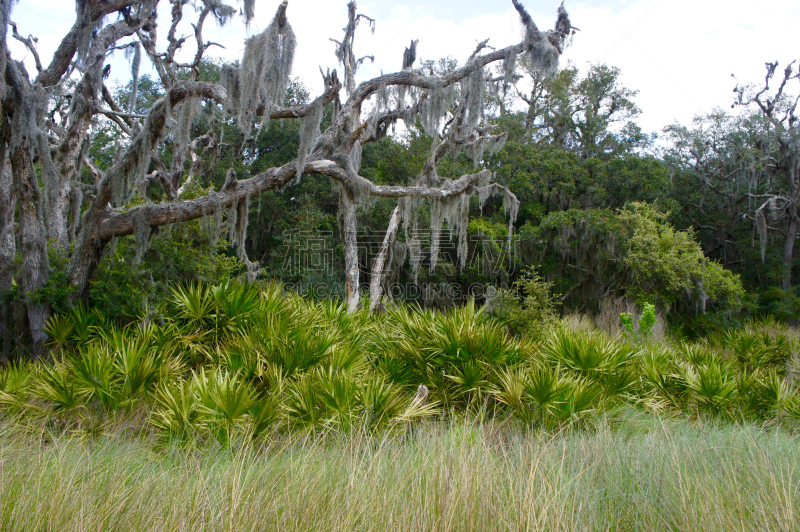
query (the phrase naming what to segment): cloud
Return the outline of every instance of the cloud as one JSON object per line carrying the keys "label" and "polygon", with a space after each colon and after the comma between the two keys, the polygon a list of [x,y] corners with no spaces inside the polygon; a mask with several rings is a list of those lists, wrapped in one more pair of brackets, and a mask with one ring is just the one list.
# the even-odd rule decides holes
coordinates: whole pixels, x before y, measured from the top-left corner
{"label": "cloud", "polygon": [[623,84],[639,91],[637,102],[644,111],[639,122],[647,130],[656,131],[675,120],[687,124],[694,115],[706,113],[717,107],[728,107],[732,101],[733,73],[742,81],[756,81],[763,76],[764,62],[778,60],[785,64],[798,56],[795,29],[800,21],[800,14],[796,2],[784,0],[757,3],[747,0],[720,2],[688,0],[641,0],[615,12],[604,7],[602,2],[574,4],[570,11],[574,24],[582,29],[565,56],[583,69],[591,62],[602,62],[621,67]]}

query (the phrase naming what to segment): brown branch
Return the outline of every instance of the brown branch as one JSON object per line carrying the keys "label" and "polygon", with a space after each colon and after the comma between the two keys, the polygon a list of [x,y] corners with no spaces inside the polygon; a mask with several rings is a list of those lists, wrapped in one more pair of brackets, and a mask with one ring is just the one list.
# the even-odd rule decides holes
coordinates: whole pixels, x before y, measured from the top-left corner
{"label": "brown branch", "polygon": [[130,118],[119,116],[125,112],[117,105],[106,86],[103,83],[102,92],[102,98],[116,114],[108,117],[113,121],[130,137],[131,133],[130,126],[134,125],[133,122]]}
{"label": "brown branch", "polygon": [[[175,85],[167,91],[166,95],[153,106],[145,122],[144,128],[132,142],[120,160],[106,172],[106,178],[101,184],[95,206],[102,208],[109,203],[111,195],[111,182],[117,174],[126,172],[136,158],[143,152],[149,153],[158,144],[166,124],[166,119],[169,109],[191,96],[207,98],[222,104],[226,97],[225,90],[221,85],[214,83],[185,81]],[[150,145],[144,148],[140,145],[146,141]]]}
{"label": "brown branch", "polygon": [[[341,89],[341,86],[335,76],[331,76],[331,83],[323,94],[308,104],[277,109],[273,109],[270,113],[270,119],[281,119],[302,118],[313,112],[319,106],[323,107],[333,102]],[[170,182],[177,183],[183,178],[183,172],[177,175],[173,175],[173,180]],[[263,115],[264,108],[262,107],[256,111],[259,116]]]}
{"label": "brown branch", "polygon": [[482,68],[491,63],[505,59],[508,53],[521,53],[523,44],[516,44],[486,55],[477,57],[465,65],[444,76],[427,76],[417,71],[408,70],[382,75],[360,84],[351,95],[343,107],[344,112],[340,114],[331,129],[337,133],[344,126],[344,122],[354,109],[360,108],[361,104],[382,86],[388,86],[403,85],[426,89],[433,89],[447,87],[464,79],[477,69]]}
{"label": "brown branch", "polygon": [[93,177],[95,185],[99,184],[101,182],[105,175],[99,168],[97,168],[87,156],[83,156],[83,163],[85,167],[89,170]]}
{"label": "brown branch", "polygon": [[383,185],[376,185],[366,178],[356,175],[349,174],[346,170],[333,161],[327,160],[317,160],[307,172],[328,176],[347,186],[356,186],[371,196],[400,198],[405,197],[415,197],[433,199],[443,199],[463,194],[472,186],[481,181],[491,178],[491,172],[486,170],[473,174],[468,174],[450,183],[448,187],[436,188],[420,185],[409,186]]}
{"label": "brown branch", "polygon": [[37,72],[42,72],[43,69],[38,52],[34,46],[34,42],[38,42],[38,39],[30,35],[26,38],[21,36],[18,32],[16,23],[10,21],[9,24],[12,28],[13,32],[13,37],[24,44],[33,55]]}
{"label": "brown branch", "polygon": [[[68,70],[77,49],[77,38],[80,28],[80,22],[76,22],[60,43],[48,67],[41,71],[38,75],[35,82],[45,87],[56,85]],[[101,2],[91,2],[91,21],[97,21],[109,14],[123,9],[139,2],[141,0],[108,0]]]}
{"label": "brown branch", "polygon": [[167,88],[170,84],[170,79],[165,66],[163,59],[160,54],[157,53],[155,44],[156,34],[155,24],[148,33],[140,30],[136,33],[142,45],[149,58],[155,67],[163,86]]}
{"label": "brown branch", "polygon": [[[341,89],[337,79],[334,84],[330,85],[323,94],[308,104],[270,110],[270,119],[278,119],[301,118],[306,116],[310,113],[315,110],[318,104],[324,107],[333,102]],[[265,109],[263,105],[257,108],[256,113],[257,116],[263,116]]]}
{"label": "brown branch", "polygon": [[[123,213],[115,213],[109,210],[99,214],[100,218],[95,237],[104,240],[133,233],[135,217],[143,215],[151,227],[188,221],[207,216],[228,208],[240,201],[254,197],[267,191],[283,187],[296,177],[296,161],[292,161],[280,167],[270,169],[248,179],[240,181],[228,189],[199,198],[168,203],[148,204],[134,207]],[[465,175],[446,188],[432,188],[421,186],[403,187],[399,186],[377,185],[363,177],[350,175],[334,161],[323,159],[314,159],[306,162],[303,173],[328,176],[347,185],[355,184],[368,190],[369,195],[384,197],[417,197],[442,199],[459,195],[469,191],[474,184],[488,177],[488,171]]]}
{"label": "brown branch", "polygon": [[352,94],[355,89],[355,75],[359,65],[363,62],[366,57],[356,60],[353,50],[353,46],[355,35],[355,31],[359,22],[362,18],[368,21],[374,32],[375,20],[363,14],[357,14],[357,8],[355,0],[351,0],[348,5],[348,23],[344,30],[345,35],[341,42],[331,39],[337,45],[335,54],[344,68],[345,78],[345,83],[348,94]]}

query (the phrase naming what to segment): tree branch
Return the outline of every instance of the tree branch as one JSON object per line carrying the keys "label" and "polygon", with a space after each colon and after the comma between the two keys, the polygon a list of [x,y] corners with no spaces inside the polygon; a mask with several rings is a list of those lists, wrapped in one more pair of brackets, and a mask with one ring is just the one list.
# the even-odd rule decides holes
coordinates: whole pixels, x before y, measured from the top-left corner
{"label": "tree branch", "polygon": [[38,39],[30,35],[26,38],[22,37],[18,32],[16,23],[10,21],[9,23],[12,28],[13,32],[13,37],[17,40],[23,43],[33,55],[37,72],[42,72],[43,69],[38,52],[34,46],[34,42],[38,42]]}

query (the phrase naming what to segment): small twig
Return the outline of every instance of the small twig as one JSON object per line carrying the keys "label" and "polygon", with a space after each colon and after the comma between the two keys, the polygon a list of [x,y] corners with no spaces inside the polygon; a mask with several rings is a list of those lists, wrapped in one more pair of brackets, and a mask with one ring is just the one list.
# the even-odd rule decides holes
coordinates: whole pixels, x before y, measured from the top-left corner
{"label": "small twig", "polygon": [[106,109],[99,108],[99,112],[103,114],[126,118],[130,118],[143,119],[147,117],[147,115],[136,114],[120,112],[115,111]]}
{"label": "small twig", "polygon": [[485,48],[492,49],[490,50],[496,51],[496,48],[488,45],[489,38],[485,39],[485,40],[478,42],[476,48],[469,58],[467,62],[471,61]]}

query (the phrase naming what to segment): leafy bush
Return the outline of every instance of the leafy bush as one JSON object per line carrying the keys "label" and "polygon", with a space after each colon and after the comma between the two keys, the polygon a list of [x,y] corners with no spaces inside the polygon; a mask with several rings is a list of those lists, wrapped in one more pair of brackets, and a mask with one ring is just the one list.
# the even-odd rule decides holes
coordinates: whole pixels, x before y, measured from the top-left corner
{"label": "leafy bush", "polygon": [[135,260],[135,237],[126,237],[120,240],[100,263],[92,282],[90,297],[93,305],[109,317],[128,322],[146,313],[159,302],[169,297],[171,286],[179,283],[194,282],[217,284],[236,276],[243,268],[241,262],[229,251],[227,242],[222,238],[215,244],[199,221],[192,221],[178,226],[155,237],[138,264]]}
{"label": "leafy bush", "polygon": [[665,308],[705,312],[713,310],[735,311],[744,306],[745,294],[740,277],[713,260],[706,258],[692,231],[677,231],[667,220],[667,215],[651,205],[643,203],[631,203],[615,211],[603,209],[575,209],[550,213],[537,227],[530,224],[521,229],[522,239],[531,250],[529,255],[544,257],[535,260],[542,262],[545,273],[559,279],[558,289],[564,289],[570,297],[579,298],[584,306],[590,299],[599,299],[605,294],[613,293],[639,300],[649,300]]}
{"label": "leafy bush", "polygon": [[[557,428],[569,424],[590,425],[621,408],[652,410],[698,418],[743,419],[790,423],[800,416],[800,397],[794,385],[800,353],[796,332],[775,321],[752,322],[744,329],[715,334],[703,341],[630,342],[577,323],[574,316],[559,321],[550,314],[538,337],[510,335],[503,323],[473,302],[446,312],[395,305],[385,314],[348,313],[344,302],[307,300],[271,284],[244,284],[228,281],[215,285],[195,283],[172,287],[170,300],[155,309],[158,313],[121,328],[98,310],[80,306],[50,319],[47,330],[52,339],[54,363],[40,362],[0,368],[0,417],[23,423],[40,422],[57,429],[95,436],[114,424],[188,443],[210,439],[225,445],[274,433],[286,435],[363,431],[374,436],[408,429],[412,424],[434,415],[457,416],[465,412],[512,418],[525,425]],[[650,304],[639,321],[639,335],[645,339],[653,326],[654,307]],[[540,290],[547,285],[533,275],[526,286]]]}
{"label": "leafy bush", "polygon": [[551,293],[551,284],[543,280],[534,267],[530,267],[521,278],[516,281],[511,290],[502,290],[491,300],[492,314],[508,327],[510,332],[517,335],[526,334],[535,338],[541,337],[545,332],[547,328],[553,325],[556,319],[556,303]]}
{"label": "leafy bush", "polygon": [[654,327],[657,321],[655,306],[651,303],[644,303],[642,313],[638,321],[638,331],[634,324],[634,316],[630,313],[624,312],[620,314],[620,320],[624,334],[630,339],[638,338],[643,341],[647,341],[651,339]]}

